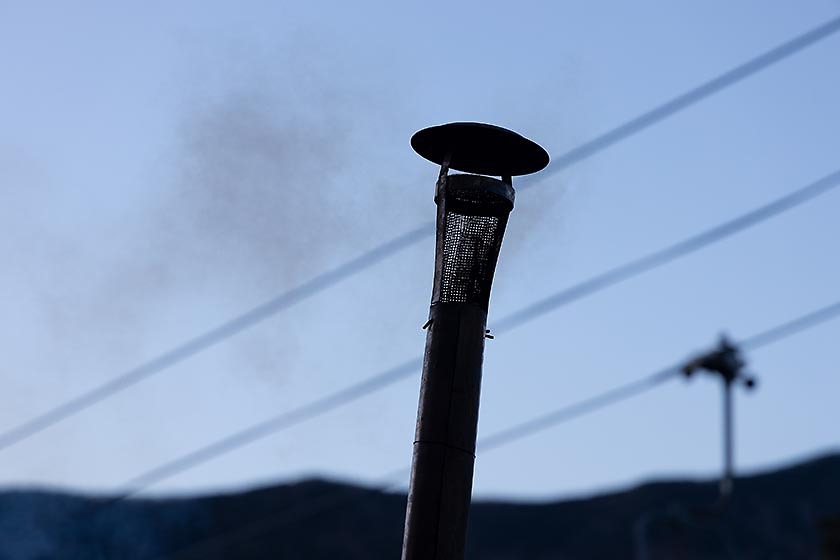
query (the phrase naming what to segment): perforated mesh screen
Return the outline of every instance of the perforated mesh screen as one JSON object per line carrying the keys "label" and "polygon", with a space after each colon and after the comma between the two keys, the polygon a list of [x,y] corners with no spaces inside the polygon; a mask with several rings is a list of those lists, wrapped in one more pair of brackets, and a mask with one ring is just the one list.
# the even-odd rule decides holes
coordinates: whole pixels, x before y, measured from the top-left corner
{"label": "perforated mesh screen", "polygon": [[494,216],[469,216],[449,211],[446,217],[446,232],[444,242],[440,297],[441,302],[477,303],[486,307],[500,245],[496,241],[501,218]]}
{"label": "perforated mesh screen", "polygon": [[474,303],[487,309],[494,272],[508,216],[512,206],[511,201],[495,193],[479,188],[452,189],[447,190],[443,228],[444,232],[439,274],[438,301],[449,303]]}

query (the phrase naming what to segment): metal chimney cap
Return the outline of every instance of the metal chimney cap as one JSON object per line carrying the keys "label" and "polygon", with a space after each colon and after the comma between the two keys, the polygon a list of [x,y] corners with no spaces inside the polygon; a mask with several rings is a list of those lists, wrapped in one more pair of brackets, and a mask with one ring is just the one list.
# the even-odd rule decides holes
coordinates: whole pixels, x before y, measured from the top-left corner
{"label": "metal chimney cap", "polygon": [[455,170],[471,173],[494,176],[513,176],[530,174],[545,168],[549,162],[549,155],[542,147],[530,140],[510,130],[493,125],[473,122],[457,122],[426,128],[415,133],[410,140],[413,148],[420,156],[442,166],[446,157],[450,157],[449,167]]}

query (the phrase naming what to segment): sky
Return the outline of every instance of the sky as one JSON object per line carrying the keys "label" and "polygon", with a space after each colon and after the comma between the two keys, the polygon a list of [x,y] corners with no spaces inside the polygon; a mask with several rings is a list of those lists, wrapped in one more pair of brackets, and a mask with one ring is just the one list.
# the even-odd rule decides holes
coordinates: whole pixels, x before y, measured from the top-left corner
{"label": "sky", "polygon": [[[839,14],[836,1],[589,2],[154,2],[0,2],[0,248],[5,264],[0,283],[4,358],[0,367],[0,429],[9,429],[433,217],[436,167],[411,151],[408,138],[420,128],[452,121],[481,121],[508,127],[536,141],[555,156]],[[840,121],[840,35],[830,38],[575,166],[540,177],[517,197],[500,256],[487,323],[600,272],[680,240],[838,170],[837,125]],[[355,277],[0,453],[0,484],[112,491],[146,470],[249,425],[422,354],[433,271],[433,240],[429,238]],[[741,339],[840,299],[840,269],[835,260],[840,192],[831,193],[689,257],[558,310],[487,342],[479,438],[657,370],[712,346],[722,331]],[[586,494],[663,477],[714,477],[720,466],[720,387],[711,379],[673,382],[636,398],[478,456],[474,495],[538,500]],[[297,428],[273,435],[161,483],[151,493],[206,493],[321,475],[370,484],[410,461],[419,384],[418,374]],[[737,394],[737,468],[748,473],[836,450],[839,320],[748,355],[749,370],[761,378],[758,392]]]}

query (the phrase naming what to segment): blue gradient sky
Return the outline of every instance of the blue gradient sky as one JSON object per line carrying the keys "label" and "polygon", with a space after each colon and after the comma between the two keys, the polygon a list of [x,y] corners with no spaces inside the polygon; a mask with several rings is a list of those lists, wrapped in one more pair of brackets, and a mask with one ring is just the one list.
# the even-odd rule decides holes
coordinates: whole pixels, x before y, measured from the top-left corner
{"label": "blue gradient sky", "polygon": [[[433,217],[435,167],[412,153],[407,140],[418,128],[455,120],[478,120],[510,127],[539,142],[556,155],[840,13],[837,2],[434,2],[414,3],[143,2],[143,7],[104,2],[0,4],[0,221],[2,340],[0,428],[11,427],[354,255]],[[818,179],[839,167],[840,36],[836,36],[519,195],[508,229],[491,304],[490,321],[621,262],[652,251]],[[3,453],[0,480],[5,485],[42,484],[108,490],[165,460],[323,393],[390,367],[422,352],[432,273],[431,239],[358,277]],[[686,259],[550,314],[487,344],[480,427],[481,436],[661,368],[713,343],[722,330],[742,338],[840,298],[840,271],[836,258],[838,191]],[[668,385],[646,395],[478,457],[475,490],[478,495],[537,497],[577,494],[661,476],[712,476],[719,465],[719,387],[708,379]],[[159,485],[158,491],[203,491],[320,474],[368,482],[409,462],[419,380],[419,375],[292,431],[263,440]],[[755,470],[836,447],[839,323],[832,323],[748,356],[762,383],[758,393],[738,397],[737,464]]]}

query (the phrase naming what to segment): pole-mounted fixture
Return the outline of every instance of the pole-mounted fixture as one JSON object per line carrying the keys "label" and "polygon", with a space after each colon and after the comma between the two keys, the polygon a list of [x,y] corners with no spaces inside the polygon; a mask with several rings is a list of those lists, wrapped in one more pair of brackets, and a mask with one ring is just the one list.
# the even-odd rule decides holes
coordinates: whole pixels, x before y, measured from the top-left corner
{"label": "pole-mounted fixture", "polygon": [[[437,209],[437,228],[434,281],[429,319],[424,326],[427,333],[402,555],[403,560],[459,560],[463,558],[474,465],[484,340],[493,336],[485,329],[492,281],[509,214],[515,204],[512,177],[537,172],[548,164],[549,156],[540,146],[512,131],[488,124],[461,122],[422,129],[412,137],[411,144],[417,153],[441,167],[435,190]],[[450,169],[466,173],[450,175]]]}
{"label": "pole-mounted fixture", "polygon": [[718,346],[715,350],[699,356],[691,360],[683,366],[682,371],[688,379],[696,372],[701,371],[717,376],[723,383],[723,471],[720,483],[720,491],[721,505],[726,504],[733,492],[734,469],[734,416],[732,387],[738,383],[748,390],[754,389],[757,382],[755,377],[744,372],[746,364],[738,348],[723,335]]}

